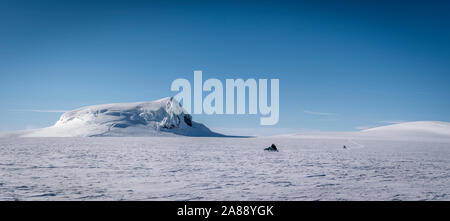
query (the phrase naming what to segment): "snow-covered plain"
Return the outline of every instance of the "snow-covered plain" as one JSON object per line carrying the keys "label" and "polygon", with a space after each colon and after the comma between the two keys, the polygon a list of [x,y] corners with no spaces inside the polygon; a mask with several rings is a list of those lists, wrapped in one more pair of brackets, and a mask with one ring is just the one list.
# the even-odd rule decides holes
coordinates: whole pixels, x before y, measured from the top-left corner
{"label": "snow-covered plain", "polygon": [[[33,130],[12,132],[0,135],[0,200],[450,200],[450,122],[412,122],[370,129],[358,132],[348,132],[306,133],[254,138],[231,138],[214,132],[202,124],[193,121],[191,116],[171,97],[151,102],[123,103],[88,106],[64,113],[54,126]],[[266,152],[262,150],[274,142],[281,152]]]}
{"label": "snow-covered plain", "polygon": [[[244,138],[156,137],[87,137],[65,138],[0,138],[0,200],[450,200],[450,140],[429,141],[386,140],[351,137],[278,136],[278,137]],[[263,148],[273,143],[278,145],[280,153],[264,152]]]}

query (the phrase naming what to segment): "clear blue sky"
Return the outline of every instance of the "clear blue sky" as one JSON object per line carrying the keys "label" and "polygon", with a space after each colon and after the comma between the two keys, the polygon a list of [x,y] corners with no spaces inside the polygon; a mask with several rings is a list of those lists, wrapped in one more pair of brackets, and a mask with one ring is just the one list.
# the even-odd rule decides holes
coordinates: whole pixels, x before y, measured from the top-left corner
{"label": "clear blue sky", "polygon": [[[177,78],[193,79],[193,70],[203,70],[203,78],[280,78],[280,122],[274,127],[283,128],[334,131],[352,130],[400,121],[433,120],[450,121],[450,1],[313,1],[300,3],[275,1],[271,2],[173,1],[0,1],[0,131],[14,130],[52,125],[60,117],[56,110],[68,110],[87,105],[116,102],[148,101],[174,95],[170,90],[170,83]],[[259,116],[202,116],[193,117],[211,127],[240,128],[259,128]]]}

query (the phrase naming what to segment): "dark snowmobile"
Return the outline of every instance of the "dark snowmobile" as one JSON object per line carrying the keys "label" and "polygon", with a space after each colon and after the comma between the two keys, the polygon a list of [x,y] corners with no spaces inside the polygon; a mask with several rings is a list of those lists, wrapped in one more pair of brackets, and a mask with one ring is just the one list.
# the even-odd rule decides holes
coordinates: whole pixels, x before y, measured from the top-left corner
{"label": "dark snowmobile", "polygon": [[269,147],[264,149],[266,151],[274,152],[278,152],[278,150],[275,144],[273,144]]}

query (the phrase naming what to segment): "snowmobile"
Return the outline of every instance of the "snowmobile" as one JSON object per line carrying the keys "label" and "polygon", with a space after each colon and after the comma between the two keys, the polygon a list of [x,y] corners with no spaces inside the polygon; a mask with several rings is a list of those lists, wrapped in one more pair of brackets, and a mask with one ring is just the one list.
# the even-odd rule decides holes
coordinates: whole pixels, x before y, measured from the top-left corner
{"label": "snowmobile", "polygon": [[266,151],[274,152],[278,152],[278,151],[277,147],[273,144],[271,146],[264,149]]}

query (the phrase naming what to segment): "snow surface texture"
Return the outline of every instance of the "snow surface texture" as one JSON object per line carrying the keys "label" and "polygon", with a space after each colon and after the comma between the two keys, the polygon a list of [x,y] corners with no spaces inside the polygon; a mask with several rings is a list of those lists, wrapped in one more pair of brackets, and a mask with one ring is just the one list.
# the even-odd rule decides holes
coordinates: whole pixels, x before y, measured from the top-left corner
{"label": "snow surface texture", "polygon": [[[74,138],[12,138],[0,139],[0,200],[450,200],[450,142],[377,140],[362,139],[356,138],[297,138],[293,137],[249,138],[161,137],[76,137]],[[262,150],[273,142],[281,152],[273,153]]]}
{"label": "snow surface texture", "polygon": [[135,136],[173,136],[177,135],[190,136],[223,136],[223,135],[213,132],[202,124],[192,121],[191,115],[187,114],[178,102],[172,98],[166,98],[151,102],[123,103],[109,104],[90,106],[67,112],[63,114],[58,122],[53,126],[47,128],[25,131],[21,131],[2,135],[5,136],[32,137],[82,137],[105,136],[126,137]]}

